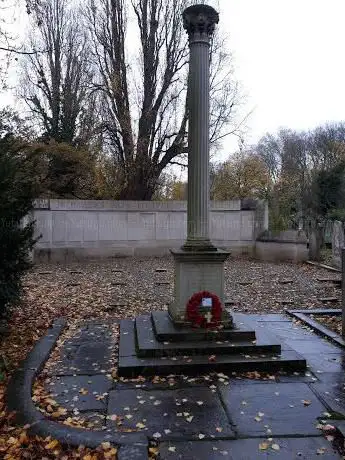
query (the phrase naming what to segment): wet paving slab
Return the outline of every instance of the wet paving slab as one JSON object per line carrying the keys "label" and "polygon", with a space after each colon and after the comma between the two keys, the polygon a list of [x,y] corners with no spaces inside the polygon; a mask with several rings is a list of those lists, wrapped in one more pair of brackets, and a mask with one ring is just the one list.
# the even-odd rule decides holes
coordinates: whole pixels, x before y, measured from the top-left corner
{"label": "wet paving slab", "polygon": [[[155,437],[160,440],[167,439],[199,439],[200,433],[206,438],[216,438],[221,437],[234,438],[235,435],[223,406],[217,394],[208,388],[195,388],[191,389],[145,391],[141,390],[124,390],[111,392],[109,398],[108,415],[116,414],[120,416],[122,420],[121,429],[135,430],[139,427],[146,432],[149,437]],[[108,419],[108,425],[116,429],[116,423]]]}
{"label": "wet paving slab", "polygon": [[220,393],[226,409],[230,416],[238,435],[242,437],[265,436],[295,436],[299,435],[308,436],[319,436],[321,431],[316,428],[318,421],[327,410],[306,383],[280,383],[272,385],[264,383],[256,385],[237,385],[232,387],[220,385]]}
{"label": "wet paving slab", "polygon": [[[46,391],[53,395],[55,400],[70,413],[76,413],[88,420],[90,429],[124,433],[129,432],[143,433],[150,440],[156,441],[160,459],[250,459],[272,458],[277,455],[281,459],[341,458],[317,426],[327,413],[336,413],[338,417],[345,417],[345,376],[344,372],[345,352],[307,329],[300,326],[284,315],[246,315],[246,321],[255,325],[256,329],[275,334],[279,339],[283,350],[294,349],[307,360],[308,371],[276,373],[264,381],[257,378],[247,378],[233,372],[200,376],[172,375],[147,380],[112,379],[111,374],[113,363],[114,341],[108,324],[95,323],[83,327],[67,340],[61,348],[60,359],[46,382]],[[279,451],[272,448],[272,444],[278,445]],[[263,443],[264,450],[258,447]]]}
{"label": "wet paving slab", "polygon": [[53,377],[45,385],[46,390],[50,392],[51,395],[58,404],[70,411],[76,410],[81,411],[106,411],[107,405],[107,400],[108,392],[113,388],[114,384],[109,378],[103,375],[89,375],[87,376],[69,376]]}
{"label": "wet paving slab", "polygon": [[[219,441],[215,442],[209,441],[180,442],[174,443],[165,442],[160,445],[159,450],[159,459],[170,460],[243,460],[272,459],[279,458],[279,460],[307,460],[318,459],[329,460],[340,459],[339,455],[328,442],[318,438],[297,438],[290,438],[274,439],[274,442],[267,443],[268,447],[264,450],[260,450],[260,445],[264,441],[257,439],[245,439],[230,441]],[[273,447],[279,446],[279,452],[271,447]]]}

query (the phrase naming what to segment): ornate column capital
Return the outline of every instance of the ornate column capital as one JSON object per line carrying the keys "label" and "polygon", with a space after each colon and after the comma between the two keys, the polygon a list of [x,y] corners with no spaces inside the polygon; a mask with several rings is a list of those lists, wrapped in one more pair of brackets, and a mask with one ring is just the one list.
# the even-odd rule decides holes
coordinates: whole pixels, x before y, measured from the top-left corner
{"label": "ornate column capital", "polygon": [[213,34],[215,29],[215,25],[219,23],[219,15],[217,11],[212,7],[208,5],[202,4],[193,5],[184,10],[183,15],[184,28],[187,32],[189,36],[190,41],[200,40],[204,41],[208,43]]}

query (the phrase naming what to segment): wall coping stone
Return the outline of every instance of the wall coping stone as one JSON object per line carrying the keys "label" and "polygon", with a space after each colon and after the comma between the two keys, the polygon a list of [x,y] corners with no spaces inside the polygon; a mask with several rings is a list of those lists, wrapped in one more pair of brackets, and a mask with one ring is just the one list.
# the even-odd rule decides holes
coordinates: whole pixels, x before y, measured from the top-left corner
{"label": "wall coping stone", "polygon": [[262,234],[257,238],[257,242],[266,242],[284,244],[284,243],[293,244],[301,244],[306,245],[308,241],[306,235],[304,231],[296,230],[287,230],[282,232],[275,236],[271,232],[267,231]]}
{"label": "wall coping stone", "polygon": [[[123,201],[101,200],[76,200],[54,199],[36,199],[34,205],[35,209],[44,209],[54,211],[148,211],[155,212],[178,211],[187,211],[187,201]],[[228,201],[210,201],[210,211],[241,211],[241,200],[232,200]]]}

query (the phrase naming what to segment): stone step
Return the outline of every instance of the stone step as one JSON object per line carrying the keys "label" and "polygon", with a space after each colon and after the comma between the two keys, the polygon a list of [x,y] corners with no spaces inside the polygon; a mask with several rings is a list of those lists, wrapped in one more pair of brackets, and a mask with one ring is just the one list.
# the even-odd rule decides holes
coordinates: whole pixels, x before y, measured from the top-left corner
{"label": "stone step", "polygon": [[231,372],[258,371],[270,372],[281,371],[300,371],[306,369],[306,362],[304,358],[292,349],[283,349],[280,354],[270,354],[265,357],[255,356],[248,356],[243,353],[232,355],[218,355],[213,356],[205,355],[200,355],[187,358],[182,356],[160,357],[142,358],[137,356],[136,352],[135,333],[135,322],[132,320],[122,320],[120,323],[120,337],[118,371],[118,375],[124,377],[135,377],[139,375],[147,376],[176,374],[195,375],[221,371],[229,373]]}
{"label": "stone step", "polygon": [[264,356],[271,353],[280,353],[281,347],[278,340],[268,336],[264,331],[260,330],[260,336],[259,340],[239,342],[239,341],[232,342],[228,340],[223,341],[218,339],[214,340],[187,341],[173,342],[161,342],[156,339],[150,319],[150,316],[141,316],[136,318],[135,325],[137,352],[137,357],[148,357],[177,356],[186,355],[190,357],[197,355],[227,354],[231,355],[241,353],[247,355],[258,354]]}
{"label": "stone step", "polygon": [[[151,317],[153,326],[153,330],[158,341],[163,342],[201,341],[206,340],[219,341],[217,340],[242,341],[252,341],[256,339],[255,330],[243,321],[236,322],[236,328],[232,329],[213,330],[197,329],[192,330],[186,327],[176,327],[170,319],[168,312],[160,311],[151,312]],[[232,316],[236,319],[236,313]]]}

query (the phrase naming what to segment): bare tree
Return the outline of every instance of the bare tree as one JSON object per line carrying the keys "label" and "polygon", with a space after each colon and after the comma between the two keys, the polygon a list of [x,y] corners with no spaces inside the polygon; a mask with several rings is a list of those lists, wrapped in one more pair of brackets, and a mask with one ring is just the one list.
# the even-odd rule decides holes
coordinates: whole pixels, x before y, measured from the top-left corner
{"label": "bare tree", "polygon": [[13,61],[18,61],[18,56],[23,55],[37,54],[43,50],[35,50],[25,49],[23,43],[20,43],[21,38],[18,34],[18,29],[19,23],[18,19],[24,7],[26,9],[26,13],[30,15],[33,8],[42,0],[2,0],[0,8],[0,83],[1,85],[0,90],[4,89],[8,89],[8,85],[7,80],[9,68],[13,63]]}
{"label": "bare tree", "polygon": [[[170,164],[185,164],[187,145],[188,114],[186,104],[186,88],[188,56],[187,37],[182,27],[181,13],[185,5],[185,0],[89,0],[85,11],[92,39],[94,60],[99,70],[99,81],[96,88],[102,93],[104,111],[103,120],[109,147],[120,168],[122,185],[119,199],[151,199],[163,170]],[[211,140],[216,141],[225,133],[224,126],[230,122],[238,99],[238,92],[235,84],[229,86],[228,74],[223,72],[223,79],[218,79],[215,75],[220,75],[226,56],[223,49],[220,45],[214,55],[214,68],[219,70],[212,76],[215,105],[211,109],[213,124]],[[134,33],[128,38],[127,21],[132,16],[137,27],[138,47]],[[134,56],[128,51],[135,47],[140,51]]]}
{"label": "bare tree", "polygon": [[29,45],[31,49],[46,49],[44,53],[29,54],[23,57],[23,73],[21,87],[21,95],[40,124],[43,138],[52,139],[58,142],[65,142],[69,144],[74,144],[78,135],[78,124],[82,115],[87,109],[88,94],[92,78],[92,73],[88,59],[88,44],[87,37],[81,26],[75,11],[68,7],[68,0],[47,0],[34,7],[31,13],[31,31]]}

